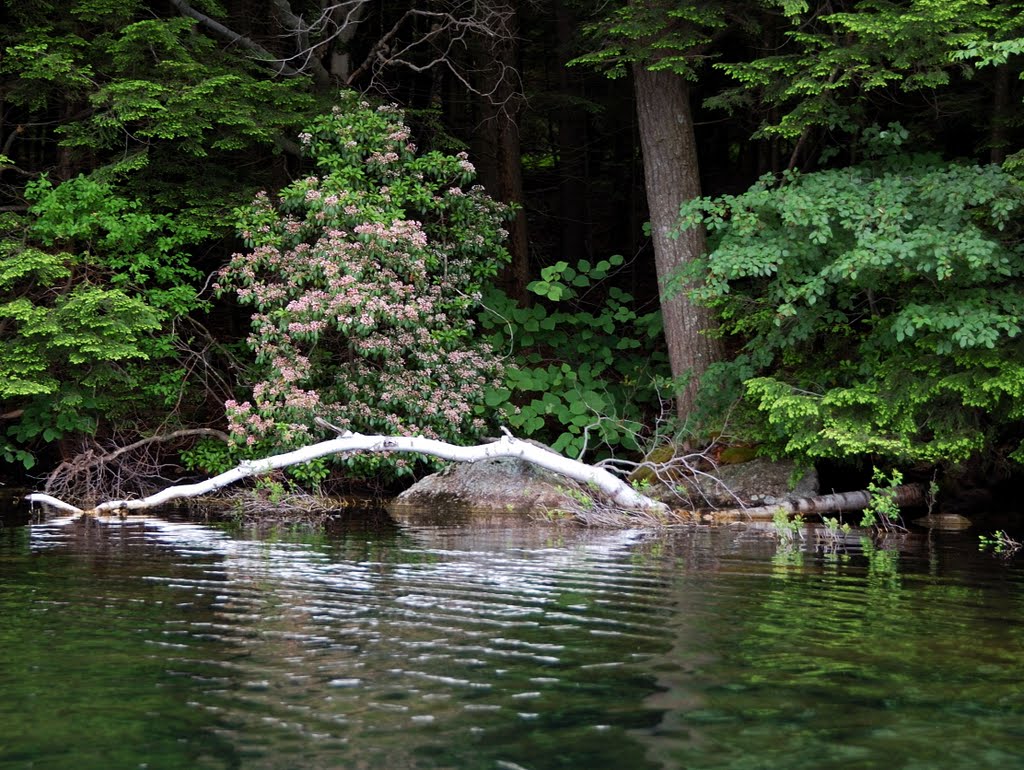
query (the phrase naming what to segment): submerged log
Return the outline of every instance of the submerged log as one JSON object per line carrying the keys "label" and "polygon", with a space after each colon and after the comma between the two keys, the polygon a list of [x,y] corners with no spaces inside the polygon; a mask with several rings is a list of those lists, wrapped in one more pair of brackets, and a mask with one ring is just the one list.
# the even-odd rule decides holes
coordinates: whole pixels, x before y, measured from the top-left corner
{"label": "submerged log", "polygon": [[33,493],[24,498],[29,502],[46,504],[73,513],[99,513],[152,508],[174,500],[198,497],[218,490],[243,479],[328,456],[356,452],[381,453],[419,453],[450,461],[469,462],[501,457],[516,457],[584,484],[592,486],[607,497],[610,503],[626,511],[668,513],[668,506],[636,491],[626,482],[604,469],[570,459],[530,443],[516,439],[507,433],[494,443],[467,447],[421,437],[366,435],[350,433],[289,452],[257,460],[245,460],[235,468],[202,482],[173,486],[144,498],[104,502],[87,511],[47,494]]}

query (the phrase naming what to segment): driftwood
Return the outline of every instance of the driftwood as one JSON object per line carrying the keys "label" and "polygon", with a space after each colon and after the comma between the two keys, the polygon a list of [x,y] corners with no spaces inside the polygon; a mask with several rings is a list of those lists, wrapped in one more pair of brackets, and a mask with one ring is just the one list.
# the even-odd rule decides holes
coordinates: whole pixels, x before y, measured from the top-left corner
{"label": "driftwood", "polygon": [[[780,509],[791,515],[811,515],[865,509],[871,504],[872,496],[868,490],[856,491],[823,495],[779,502],[772,505],[744,508],[719,509],[711,514],[715,518],[734,518],[738,520],[771,520]],[[895,504],[900,508],[919,506],[926,504],[926,494],[923,484],[909,484],[895,487],[892,492]]]}
{"label": "driftwood", "polygon": [[150,494],[176,482],[173,477],[168,477],[168,472],[175,473],[181,469],[165,453],[163,447],[170,444],[180,449],[183,443],[206,437],[225,442],[232,440],[226,432],[209,428],[193,428],[158,434],[118,446],[109,438],[110,444],[101,444],[95,439],[83,438],[76,452],[69,445],[63,446],[68,456],[49,473],[40,491],[48,495],[86,507],[103,500],[135,498]]}
{"label": "driftwood", "polygon": [[[103,513],[132,511],[156,507],[175,500],[199,497],[214,492],[244,479],[331,455],[359,452],[374,453],[419,453],[450,461],[470,462],[503,457],[516,457],[589,486],[603,495],[611,506],[608,511],[618,520],[589,523],[622,525],[631,521],[682,522],[687,520],[688,514],[677,512],[673,515],[668,505],[646,496],[604,468],[589,465],[563,456],[530,442],[516,439],[506,431],[502,438],[487,444],[465,447],[422,437],[366,435],[344,432],[336,438],[307,446],[290,452],[261,459],[244,461],[235,468],[201,482],[171,486],[147,497],[106,501],[90,509],[83,509],[49,494],[33,493],[24,498],[29,502],[45,504],[70,513]],[[781,501],[771,505],[722,509],[691,513],[705,520],[736,521],[770,520],[781,510],[790,515],[810,515],[865,509],[871,504],[871,492],[862,490]],[[898,507],[920,506],[927,502],[923,485],[910,483],[893,489],[893,500]],[[102,462],[120,453],[116,452],[98,459]],[[647,513],[647,517],[629,517],[631,513]],[[323,427],[335,427],[321,421]]]}
{"label": "driftwood", "polygon": [[451,461],[472,462],[501,457],[516,457],[579,482],[592,486],[619,509],[668,514],[668,506],[636,491],[630,485],[607,470],[564,457],[530,443],[516,439],[508,433],[497,441],[483,445],[464,447],[422,437],[387,436],[347,433],[336,438],[263,459],[243,461],[235,468],[202,482],[172,486],[150,496],[136,499],[106,501],[86,511],[48,494],[34,493],[24,498],[29,502],[46,504],[71,513],[100,513],[151,508],[179,499],[198,497],[213,492],[243,479],[327,456],[353,452],[386,453],[420,453]]}

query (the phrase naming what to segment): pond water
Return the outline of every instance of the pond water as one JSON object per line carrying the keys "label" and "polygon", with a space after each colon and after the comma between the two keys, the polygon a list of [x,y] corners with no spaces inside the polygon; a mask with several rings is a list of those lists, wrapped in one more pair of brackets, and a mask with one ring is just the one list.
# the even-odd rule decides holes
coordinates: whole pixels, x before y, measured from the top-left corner
{"label": "pond water", "polygon": [[976,534],[915,533],[876,546],[853,541],[837,553],[812,538],[784,549],[762,531],[700,528],[659,534],[625,531],[415,528],[354,520],[318,534],[281,531],[261,534],[141,517],[121,522],[64,519],[0,529],[0,768],[487,768],[497,770],[715,768],[1024,768],[1024,572],[1019,561],[978,553]]}

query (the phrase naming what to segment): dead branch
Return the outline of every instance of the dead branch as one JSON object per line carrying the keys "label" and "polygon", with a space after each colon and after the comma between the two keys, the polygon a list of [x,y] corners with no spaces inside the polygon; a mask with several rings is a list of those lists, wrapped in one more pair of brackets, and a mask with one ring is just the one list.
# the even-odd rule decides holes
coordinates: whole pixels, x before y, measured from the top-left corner
{"label": "dead branch", "polygon": [[[700,503],[709,508],[715,508],[708,496],[709,490],[720,489],[724,495],[732,498],[739,507],[743,506],[741,499],[732,489],[715,474],[718,466],[714,458],[714,451],[718,442],[713,442],[702,450],[681,453],[661,462],[646,460],[638,462],[611,457],[597,464],[602,467],[614,468],[621,472],[629,474],[631,478],[646,478],[660,485],[681,503],[690,508],[701,507]],[[703,482],[681,487],[679,482],[691,479]],[[694,500],[689,493],[692,488],[701,499]]]}
{"label": "dead branch", "polygon": [[196,428],[179,430],[151,436],[107,451],[94,442],[84,445],[78,453],[58,465],[48,476],[44,485],[44,493],[82,500],[94,499],[113,494],[120,495],[141,490],[153,490],[153,480],[162,480],[166,472],[166,466],[154,450],[156,445],[196,437],[212,437],[227,443],[231,438],[223,431],[207,428]]}
{"label": "dead branch", "polygon": [[163,443],[184,437],[203,436],[215,437],[226,443],[230,443],[230,437],[223,431],[207,428],[197,428],[195,429],[183,429],[166,434],[148,437],[119,448],[101,456],[91,459],[86,465],[93,466],[107,463],[126,453],[155,442]]}
{"label": "dead branch", "polygon": [[218,490],[243,479],[328,456],[355,452],[420,453],[451,461],[470,462],[501,457],[516,457],[594,488],[608,497],[612,504],[622,509],[667,514],[669,507],[638,492],[625,482],[604,469],[592,466],[561,456],[514,438],[507,432],[498,442],[469,447],[458,446],[437,440],[419,437],[350,434],[263,459],[244,461],[231,470],[199,483],[172,486],[144,498],[115,500],[102,503],[86,512],[45,492],[27,495],[26,500],[56,506],[63,510],[94,513],[152,508],[174,500],[201,496]]}
{"label": "dead branch", "polygon": [[[279,74],[293,77],[309,73],[320,88],[329,87],[332,75],[349,87],[369,76],[367,88],[375,88],[379,75],[386,69],[399,67],[421,73],[441,67],[453,76],[470,92],[490,100],[511,115],[522,98],[522,88],[518,71],[494,55],[478,72],[466,71],[463,64],[472,40],[484,40],[495,51],[515,37],[515,6],[502,0],[483,2],[479,0],[446,0],[439,9],[409,8],[377,39],[362,62],[350,72],[348,51],[333,53],[329,71],[322,60],[333,48],[350,42],[365,19],[370,0],[348,0],[338,3],[323,3],[318,16],[309,22],[295,12],[289,0],[270,0],[275,14],[292,41],[290,54],[277,56],[255,41],[191,6],[186,0],[170,0],[178,12],[195,20],[215,36],[250,51]],[[402,41],[402,34],[416,20],[425,20],[430,28]],[[506,83],[516,83],[510,90]]]}
{"label": "dead branch", "polygon": [[219,37],[255,53],[262,60],[276,68],[279,74],[294,76],[301,74],[300,70],[295,69],[276,57],[269,51],[254,41],[230,29],[221,23],[195,9],[183,0],[170,0],[171,4],[183,15],[190,17]]}
{"label": "dead branch", "polygon": [[302,52],[302,61],[297,71],[311,71],[314,80],[320,88],[326,88],[330,82],[330,74],[323,65],[316,53],[316,46],[310,45],[310,34],[314,26],[305,23],[302,18],[293,12],[288,0],[270,0],[283,25],[295,36],[298,50]]}
{"label": "dead branch", "polygon": [[[516,112],[506,103],[518,103],[522,98],[522,88],[518,71],[504,64],[496,52],[514,37],[515,7],[509,3],[453,2],[446,10],[409,9],[378,39],[362,62],[345,81],[351,86],[369,73],[371,86],[385,69],[399,67],[419,73],[442,68],[456,78],[467,91],[489,100],[496,106],[503,107],[510,116]],[[471,41],[486,41],[494,54],[477,73],[465,71],[459,63],[472,48]],[[405,42],[400,42],[400,32],[415,19],[430,21],[430,29]],[[515,82],[515,87],[507,88],[506,82]],[[484,84],[473,82],[475,74]]]}

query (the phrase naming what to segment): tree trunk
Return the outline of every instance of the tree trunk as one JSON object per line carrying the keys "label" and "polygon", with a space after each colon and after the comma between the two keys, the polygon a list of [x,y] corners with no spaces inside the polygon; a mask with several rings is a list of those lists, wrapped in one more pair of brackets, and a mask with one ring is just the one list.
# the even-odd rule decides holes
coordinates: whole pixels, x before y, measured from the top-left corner
{"label": "tree trunk", "polygon": [[556,21],[558,68],[558,87],[560,102],[557,114],[557,143],[559,198],[559,225],[561,232],[561,258],[573,264],[580,258],[590,259],[592,255],[588,246],[589,237],[588,194],[585,166],[586,140],[586,115],[577,103],[582,95],[578,77],[564,64],[573,57],[573,35],[578,23],[566,3],[556,0],[554,7]]}
{"label": "tree trunk", "polygon": [[990,132],[990,163],[1000,164],[1005,160],[1008,143],[1008,116],[1010,100],[1010,66],[1004,62],[996,68]]}
{"label": "tree trunk", "polygon": [[[485,45],[478,43],[476,53],[483,73],[480,88],[480,126],[476,155],[479,160],[480,181],[491,195],[502,202],[522,205],[524,199],[519,129],[519,117],[523,101],[519,77],[518,13],[511,7],[506,28]],[[508,246],[512,261],[498,275],[498,285],[511,297],[524,305],[528,300],[526,286],[529,280],[529,254],[527,224],[524,210],[520,209],[507,226],[509,231]]]}
{"label": "tree trunk", "polygon": [[[712,516],[724,519],[732,517],[749,520],[771,520],[780,509],[790,515],[817,515],[826,513],[863,510],[871,505],[873,497],[871,491],[861,490],[809,497],[758,507],[724,509],[713,511]],[[899,508],[922,506],[927,502],[926,492],[923,485],[915,483],[894,487],[892,500]]]}
{"label": "tree trunk", "polygon": [[669,234],[676,224],[681,204],[700,196],[701,188],[688,85],[681,76],[665,71],[652,72],[641,64],[633,64],[633,75],[647,195],[664,327],[672,374],[680,386],[676,394],[677,415],[684,421],[693,413],[700,378],[709,365],[721,357],[721,346],[716,338],[705,333],[714,327],[713,317],[709,309],[693,303],[684,291],[671,294],[666,287],[667,283],[684,267],[705,251],[705,236],[702,228],[687,230],[674,239]]}

